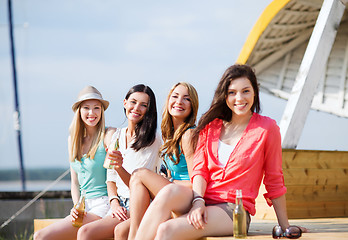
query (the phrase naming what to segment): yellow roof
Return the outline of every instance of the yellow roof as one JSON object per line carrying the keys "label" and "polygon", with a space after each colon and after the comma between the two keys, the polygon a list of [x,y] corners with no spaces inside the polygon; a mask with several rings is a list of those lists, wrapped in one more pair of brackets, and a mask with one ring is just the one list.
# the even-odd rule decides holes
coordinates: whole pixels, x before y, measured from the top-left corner
{"label": "yellow roof", "polygon": [[276,15],[290,0],[275,0],[270,4],[268,5],[254,26],[249,35],[241,51],[237,60],[237,63],[244,64],[245,64],[252,51],[255,46],[261,35],[264,31],[271,21]]}

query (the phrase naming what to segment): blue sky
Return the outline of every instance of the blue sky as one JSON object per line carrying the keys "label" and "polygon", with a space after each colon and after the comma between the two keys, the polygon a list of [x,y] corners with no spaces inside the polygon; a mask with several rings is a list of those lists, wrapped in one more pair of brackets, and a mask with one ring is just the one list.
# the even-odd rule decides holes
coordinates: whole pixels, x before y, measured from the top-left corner
{"label": "blue sky", "polygon": [[[13,0],[13,7],[20,108],[21,112],[24,158],[25,168],[46,167],[68,167],[67,144],[68,128],[73,115],[71,107],[80,89],[87,85],[93,85],[101,91],[104,97],[110,101],[110,108],[106,111],[107,125],[116,127],[125,125],[125,119],[122,107],[122,100],[129,88],[135,84],[142,83],[149,85],[156,93],[158,113],[160,117],[164,100],[170,87],[178,81],[188,81],[197,88],[200,100],[199,116],[208,108],[218,81],[226,68],[234,63],[252,27],[264,9],[272,0],[254,0],[182,1],[119,1],[103,0],[99,1],[65,0],[56,1],[30,0]],[[7,1],[0,0],[0,163],[1,168],[15,168],[19,166],[13,119],[14,100],[10,60],[7,15]],[[348,150],[348,120],[312,110],[308,117],[298,148],[303,149]],[[261,98],[263,114],[272,117],[279,123],[286,102],[268,95],[262,94]]]}

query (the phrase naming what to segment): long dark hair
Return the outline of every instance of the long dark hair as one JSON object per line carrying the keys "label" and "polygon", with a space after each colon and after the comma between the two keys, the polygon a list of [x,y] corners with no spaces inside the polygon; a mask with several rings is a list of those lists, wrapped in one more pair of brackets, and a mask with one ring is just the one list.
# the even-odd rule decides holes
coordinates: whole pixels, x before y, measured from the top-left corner
{"label": "long dark hair", "polygon": [[260,112],[260,108],[259,89],[256,76],[253,70],[250,66],[246,65],[235,64],[227,68],[219,82],[214,95],[211,105],[209,109],[200,119],[198,123],[197,127],[194,131],[194,138],[192,138],[197,140],[199,133],[205,126],[216,118],[218,118],[227,121],[231,121],[232,117],[232,110],[227,106],[226,101],[227,94],[228,88],[231,82],[237,78],[246,77],[250,82],[253,88],[254,92],[254,102],[250,111],[258,113]]}
{"label": "long dark hair", "polygon": [[[126,101],[132,93],[138,92],[142,92],[148,94],[149,98],[148,108],[142,120],[136,125],[135,132],[135,138],[134,142],[131,147],[136,151],[149,146],[154,142],[156,137],[157,123],[157,112],[155,95],[150,87],[143,84],[139,84],[132,87],[128,92],[125,97]],[[124,109],[124,110],[126,114],[126,109]]]}

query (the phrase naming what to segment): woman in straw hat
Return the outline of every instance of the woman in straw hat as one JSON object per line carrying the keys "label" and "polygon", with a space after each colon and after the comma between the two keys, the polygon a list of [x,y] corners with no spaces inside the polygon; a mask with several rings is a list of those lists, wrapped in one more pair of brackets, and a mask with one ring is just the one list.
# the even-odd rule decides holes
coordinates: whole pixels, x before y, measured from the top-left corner
{"label": "woman in straw hat", "polygon": [[[157,124],[157,113],[155,96],[151,88],[142,84],[132,86],[126,95],[123,104],[125,114],[127,118],[128,126],[120,129],[120,135],[118,128],[113,136],[108,151],[108,158],[112,160],[111,164],[113,168],[107,170],[107,182],[109,198],[111,208],[109,214],[105,218],[83,226],[79,230],[77,239],[99,239],[112,238],[114,234],[114,228],[120,223],[128,219],[130,215],[129,208],[129,199],[130,195],[129,188],[129,183],[132,172],[139,168],[145,168],[155,172],[160,163],[159,152],[161,141],[159,134],[156,134]],[[115,142],[118,138],[118,150],[115,150]]]}
{"label": "woman in straw hat", "polygon": [[[109,102],[104,100],[100,92],[95,88],[91,86],[87,86],[79,93],[77,101],[73,104],[72,109],[75,113],[69,130],[70,133],[68,141],[71,177],[71,193],[74,206],[80,198],[80,192],[86,191],[86,212],[83,219],[83,225],[102,218],[106,215],[110,208],[107,194],[106,177],[106,169],[102,167],[106,154],[106,146],[115,130],[111,128],[105,129],[105,122],[104,111],[108,108]],[[72,225],[72,222],[77,218],[78,214],[77,210],[73,208],[70,215],[63,219],[35,233],[34,239],[76,239],[79,228]]]}

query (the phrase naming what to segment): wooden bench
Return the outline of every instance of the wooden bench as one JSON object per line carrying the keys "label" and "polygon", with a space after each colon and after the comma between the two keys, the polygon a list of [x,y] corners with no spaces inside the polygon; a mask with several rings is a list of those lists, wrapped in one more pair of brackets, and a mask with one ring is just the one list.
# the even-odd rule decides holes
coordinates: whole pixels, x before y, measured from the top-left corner
{"label": "wooden bench", "polygon": [[[305,227],[310,231],[308,233],[304,233],[300,240],[319,240],[323,239],[330,240],[334,239],[337,240],[344,239],[348,239],[348,218],[317,218],[315,219],[306,219],[290,220],[290,225],[297,225]],[[247,239],[272,239],[271,232],[274,225],[276,225],[276,220],[268,220],[252,219],[249,232]],[[34,230],[37,231],[42,228],[60,219],[34,219]],[[231,236],[227,237],[206,237],[199,240],[230,240],[235,239]]]}
{"label": "wooden bench", "polygon": [[34,232],[36,232],[41,229],[43,229],[43,228],[48,226],[62,219],[60,218],[55,218],[53,219],[34,219]]}

